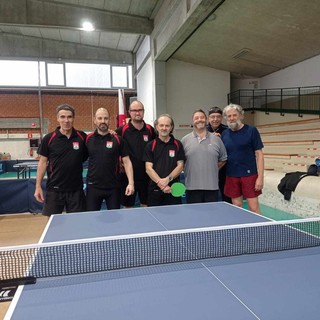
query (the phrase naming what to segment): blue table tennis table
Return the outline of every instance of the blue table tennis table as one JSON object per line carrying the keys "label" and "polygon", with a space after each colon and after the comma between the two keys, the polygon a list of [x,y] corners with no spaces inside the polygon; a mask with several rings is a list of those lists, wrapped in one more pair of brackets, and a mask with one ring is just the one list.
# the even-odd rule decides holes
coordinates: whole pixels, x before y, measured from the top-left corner
{"label": "blue table tennis table", "polygon": [[31,178],[31,173],[32,171],[36,171],[38,165],[38,161],[36,160],[34,161],[30,161],[20,162],[13,165],[13,168],[17,169],[17,179],[24,179]]}
{"label": "blue table tennis table", "polygon": [[[77,275],[38,279],[36,284],[21,286],[18,290],[4,320],[35,319],[110,319],[114,320],[201,319],[243,319],[247,320],[254,319],[309,319],[320,319],[319,301],[320,295],[320,247],[311,248],[192,261]],[[129,209],[52,216],[42,237],[42,242],[46,242],[162,231],[264,222],[266,218],[222,202],[214,203],[160,207]]]}

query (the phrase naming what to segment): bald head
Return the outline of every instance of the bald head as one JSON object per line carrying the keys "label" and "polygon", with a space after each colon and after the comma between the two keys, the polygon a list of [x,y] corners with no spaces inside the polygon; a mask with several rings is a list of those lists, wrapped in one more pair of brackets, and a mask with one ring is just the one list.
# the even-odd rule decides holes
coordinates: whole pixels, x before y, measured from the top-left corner
{"label": "bald head", "polygon": [[94,119],[94,124],[96,125],[98,133],[102,135],[104,135],[108,133],[109,125],[109,113],[107,109],[103,108],[100,108],[96,111]]}
{"label": "bald head", "polygon": [[107,109],[103,108],[99,108],[99,110],[98,108],[95,114],[95,117],[97,117],[97,115],[103,114],[107,114],[109,118],[109,111]]}
{"label": "bald head", "polygon": [[131,108],[134,109],[144,109],[144,105],[138,100],[133,101],[130,105],[129,110],[131,110]]}

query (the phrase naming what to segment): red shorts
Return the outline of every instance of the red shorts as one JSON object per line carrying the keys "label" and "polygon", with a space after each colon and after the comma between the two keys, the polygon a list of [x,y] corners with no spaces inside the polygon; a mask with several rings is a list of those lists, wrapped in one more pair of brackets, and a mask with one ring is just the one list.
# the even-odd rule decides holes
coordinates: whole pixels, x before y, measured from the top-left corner
{"label": "red shorts", "polygon": [[255,188],[256,178],[257,180],[258,175],[251,175],[253,176],[237,177],[231,177],[227,176],[226,179],[224,189],[224,194],[229,197],[232,198],[237,198],[242,196],[246,198],[255,198],[262,194],[262,191],[256,191]]}

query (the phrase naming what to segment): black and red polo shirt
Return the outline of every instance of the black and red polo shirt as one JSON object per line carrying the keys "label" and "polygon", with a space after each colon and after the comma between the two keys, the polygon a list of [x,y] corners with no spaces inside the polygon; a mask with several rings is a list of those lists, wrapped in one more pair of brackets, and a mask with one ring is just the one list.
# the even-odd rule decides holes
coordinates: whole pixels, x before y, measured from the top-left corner
{"label": "black and red polo shirt", "polygon": [[54,131],[44,136],[37,153],[48,158],[47,173],[47,183],[46,187],[48,190],[71,191],[81,190],[83,187],[83,178],[82,174],[83,168],[83,163],[87,158],[87,154],[85,144],[86,135],[84,132],[73,129],[70,138],[60,132],[60,126]]}
{"label": "black and red polo shirt", "polygon": [[105,135],[101,135],[96,131],[88,135],[86,142],[89,158],[87,178],[87,185],[93,185],[94,187],[103,189],[108,188],[114,188],[119,186],[119,157],[125,157],[129,155],[128,148],[126,143],[123,138],[117,135],[113,135],[109,133]]}
{"label": "black and red polo shirt", "polygon": [[145,163],[143,159],[144,150],[148,142],[154,139],[156,136],[154,128],[150,125],[145,123],[141,130],[136,129],[132,124],[130,119],[130,122],[116,129],[116,133],[124,138],[128,145],[130,158],[133,166],[134,172],[134,181],[141,180],[149,180],[145,170]]}
{"label": "black and red polo shirt", "polygon": [[[178,161],[185,161],[185,155],[183,147],[180,141],[171,136],[169,142],[164,142],[158,138],[158,137],[149,143],[146,146],[143,158],[145,162],[149,162],[153,163],[153,169],[156,171],[160,178],[164,178],[168,176],[176,167]],[[154,189],[158,187],[154,181],[150,180],[150,188]],[[178,181],[178,178],[175,178],[170,184]]]}

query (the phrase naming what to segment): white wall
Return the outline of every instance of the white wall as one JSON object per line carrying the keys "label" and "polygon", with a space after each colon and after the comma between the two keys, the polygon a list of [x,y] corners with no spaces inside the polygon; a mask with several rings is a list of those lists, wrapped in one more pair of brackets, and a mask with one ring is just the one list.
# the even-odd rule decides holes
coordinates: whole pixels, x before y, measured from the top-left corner
{"label": "white wall", "polygon": [[283,88],[297,87],[316,86],[320,86],[320,55],[319,55],[276,72],[266,76],[259,79],[233,79],[231,82],[231,90],[233,91],[241,89],[253,89],[257,80],[258,83],[258,88],[264,89]]}
{"label": "white wall", "polygon": [[144,117],[146,123],[153,124],[155,116],[154,87],[154,69],[152,59],[149,57],[139,71],[136,77],[137,83],[137,99],[143,103],[145,108],[145,119]]}
{"label": "white wall", "polygon": [[253,78],[255,79],[231,79],[231,91],[234,91],[242,89],[259,89],[260,87],[260,81],[261,80]]}
{"label": "white wall", "polygon": [[301,87],[312,86],[320,86],[320,55],[304,61],[268,75],[259,79],[236,79],[232,80],[231,90],[234,91],[240,89],[253,89],[254,87],[255,81],[258,81],[258,88],[266,89],[279,88]]}
{"label": "white wall", "polygon": [[[28,137],[27,139],[27,134],[0,134],[0,151],[1,153],[10,154],[12,160],[19,159],[30,159],[34,158],[38,156],[36,152],[37,148],[33,148],[33,155],[31,158],[30,153],[30,143]],[[37,134],[38,135],[33,135],[33,138],[37,138],[41,137]]]}
{"label": "white wall", "polygon": [[145,37],[140,46],[139,49],[136,54],[136,66],[137,70],[141,67],[144,61],[150,53],[151,47],[151,41],[150,36],[145,36]]}
{"label": "white wall", "polygon": [[299,87],[312,86],[320,86],[320,55],[319,55],[284,69],[266,76],[260,79],[260,85],[262,89],[279,88]]}
{"label": "white wall", "polygon": [[[240,89],[253,89],[254,80],[258,80],[258,87],[262,89],[284,88],[314,86],[320,86],[320,55],[304,61],[268,75],[259,79],[235,79],[231,81],[231,90],[234,91]],[[302,120],[301,119],[297,114],[285,114],[282,116],[278,113],[270,113],[268,116],[261,112],[256,112],[254,118],[254,124],[258,125],[270,123],[277,123]],[[312,119],[316,117],[316,115],[306,115],[304,114],[302,119]]]}
{"label": "white wall", "polygon": [[211,68],[183,62],[171,59],[166,63],[166,80],[167,102],[167,113],[171,114],[175,121],[175,125],[176,129],[174,134],[179,139],[192,129],[179,129],[179,126],[190,124],[193,111],[200,108],[207,112],[210,107],[214,106],[218,106],[222,108],[227,105],[227,95],[230,90],[230,73],[225,71],[218,70]]}

